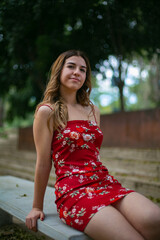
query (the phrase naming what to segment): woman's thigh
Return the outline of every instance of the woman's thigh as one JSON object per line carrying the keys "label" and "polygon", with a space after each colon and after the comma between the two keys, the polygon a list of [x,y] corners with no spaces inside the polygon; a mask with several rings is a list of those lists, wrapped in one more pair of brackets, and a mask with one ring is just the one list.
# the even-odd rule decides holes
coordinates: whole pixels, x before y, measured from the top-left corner
{"label": "woman's thigh", "polygon": [[122,199],[112,204],[130,223],[133,227],[145,237],[148,239],[152,239],[153,238],[149,236],[153,236],[155,233],[155,237],[159,235],[160,238],[160,208],[155,204],[151,201],[139,193],[134,192],[129,194]]}
{"label": "woman's thigh", "polygon": [[101,209],[101,210],[94,215],[86,227],[84,231],[85,233],[95,240],[144,240],[144,239],[132,226],[118,210],[112,206],[111,205]]}

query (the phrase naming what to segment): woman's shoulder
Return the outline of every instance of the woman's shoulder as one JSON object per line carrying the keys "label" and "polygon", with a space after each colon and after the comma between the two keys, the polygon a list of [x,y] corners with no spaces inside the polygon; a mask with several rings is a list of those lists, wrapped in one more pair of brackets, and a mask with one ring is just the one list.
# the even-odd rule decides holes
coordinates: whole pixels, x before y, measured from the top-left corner
{"label": "woman's shoulder", "polygon": [[41,104],[37,107],[36,114],[35,115],[39,117],[48,117],[48,116],[53,110],[52,106],[50,105],[52,104]]}
{"label": "woman's shoulder", "polygon": [[49,103],[42,104],[44,103],[38,105],[38,110],[41,109],[42,110],[46,110],[46,111],[50,109],[52,112],[53,110],[53,108],[51,104]]}

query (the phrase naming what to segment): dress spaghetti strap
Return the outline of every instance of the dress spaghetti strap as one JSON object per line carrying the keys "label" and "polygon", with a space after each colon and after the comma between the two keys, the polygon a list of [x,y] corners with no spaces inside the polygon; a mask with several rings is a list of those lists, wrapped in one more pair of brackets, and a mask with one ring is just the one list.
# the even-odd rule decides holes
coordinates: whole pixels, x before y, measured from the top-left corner
{"label": "dress spaghetti strap", "polygon": [[38,107],[40,108],[42,106],[46,106],[50,108],[52,111],[53,109],[50,105],[46,104],[43,104]]}

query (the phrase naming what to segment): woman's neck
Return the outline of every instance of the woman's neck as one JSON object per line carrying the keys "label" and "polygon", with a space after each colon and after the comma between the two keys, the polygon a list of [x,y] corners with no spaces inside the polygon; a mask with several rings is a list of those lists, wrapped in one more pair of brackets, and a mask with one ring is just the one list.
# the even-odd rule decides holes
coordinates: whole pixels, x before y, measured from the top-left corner
{"label": "woman's neck", "polygon": [[67,106],[68,105],[74,106],[78,104],[77,101],[76,97],[76,93],[72,93],[68,94],[64,93],[66,94],[61,93],[61,95],[64,100]]}

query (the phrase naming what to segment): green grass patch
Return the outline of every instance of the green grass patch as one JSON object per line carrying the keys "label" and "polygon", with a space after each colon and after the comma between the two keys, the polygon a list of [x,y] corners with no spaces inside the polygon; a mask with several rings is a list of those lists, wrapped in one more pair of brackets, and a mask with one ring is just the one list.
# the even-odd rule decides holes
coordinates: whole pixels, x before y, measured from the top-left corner
{"label": "green grass patch", "polygon": [[43,236],[38,236],[38,237],[33,234],[30,234],[32,233],[26,231],[22,228],[15,224],[11,224],[13,225],[7,225],[0,228],[0,240],[43,240],[47,239]]}
{"label": "green grass patch", "polygon": [[149,199],[155,203],[160,203],[160,198],[155,198],[151,196],[147,196]]}

